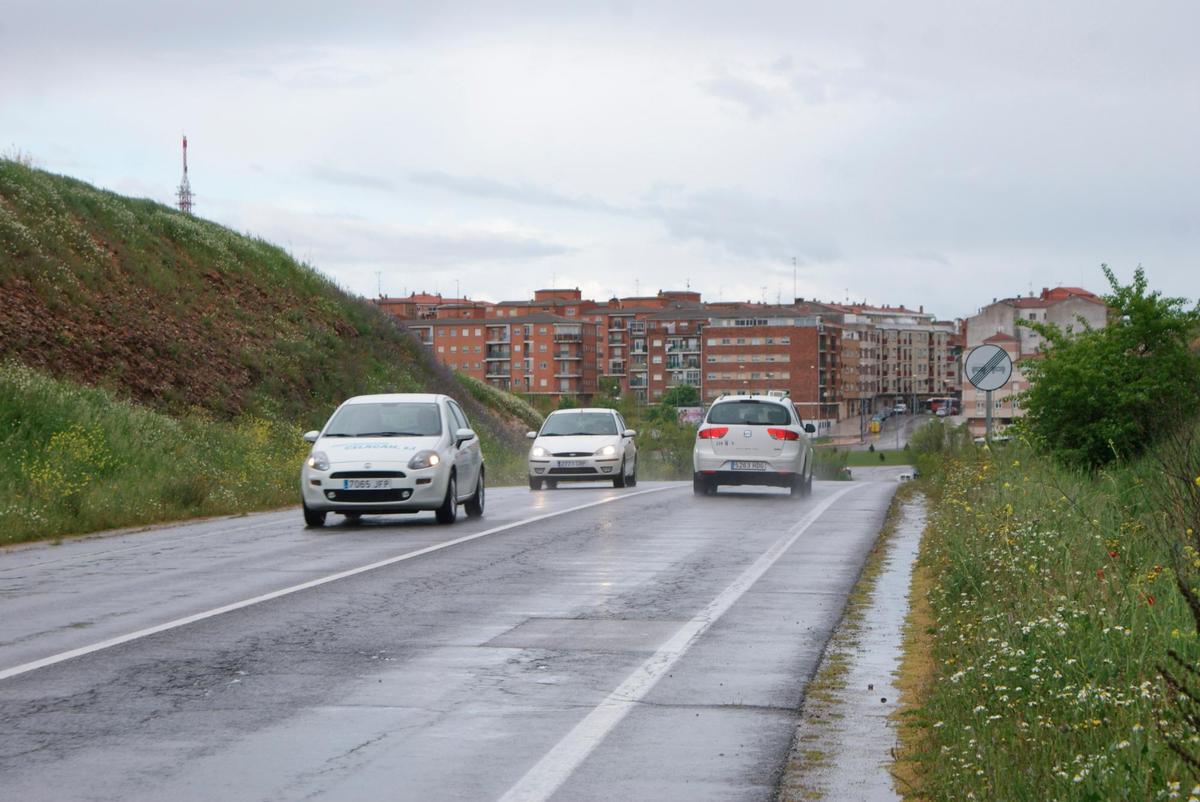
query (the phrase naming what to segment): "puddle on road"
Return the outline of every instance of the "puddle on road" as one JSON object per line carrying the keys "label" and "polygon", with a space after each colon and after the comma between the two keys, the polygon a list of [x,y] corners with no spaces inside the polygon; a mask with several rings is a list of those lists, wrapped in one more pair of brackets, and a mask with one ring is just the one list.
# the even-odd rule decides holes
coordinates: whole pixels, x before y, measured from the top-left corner
{"label": "puddle on road", "polygon": [[917,495],[903,505],[866,604],[855,620],[843,622],[835,633],[806,699],[805,708],[781,786],[780,801],[817,799],[886,801],[902,799],[894,790],[889,768],[897,741],[896,729],[890,717],[898,707],[899,695],[894,683],[900,661],[911,577],[926,519],[924,496]]}

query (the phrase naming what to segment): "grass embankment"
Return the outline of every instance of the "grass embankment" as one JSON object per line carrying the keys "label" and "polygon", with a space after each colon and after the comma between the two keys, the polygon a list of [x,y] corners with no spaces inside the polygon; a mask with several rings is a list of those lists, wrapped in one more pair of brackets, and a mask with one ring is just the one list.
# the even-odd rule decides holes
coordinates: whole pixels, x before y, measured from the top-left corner
{"label": "grass embankment", "polygon": [[965,456],[946,457],[938,469],[926,462],[933,508],[913,589],[927,589],[916,605],[902,680],[909,696],[901,777],[915,785],[915,796],[928,799],[1083,800],[1184,798],[1195,783],[1183,762],[1169,747],[1164,732],[1195,751],[1194,733],[1182,728],[1178,696],[1165,690],[1158,671],[1172,648],[1192,667],[1200,655],[1193,619],[1175,585],[1174,564],[1188,572],[1199,555],[1175,548],[1184,541],[1165,529],[1160,496],[1161,468],[1154,459],[1091,476],[1063,469],[1016,446],[965,450]]}
{"label": "grass embankment", "polygon": [[5,455],[0,468],[0,544],[152,522],[250,510],[296,503],[299,464],[307,450],[298,426],[246,415],[235,422],[221,422],[201,413],[177,418],[113,398],[109,391],[75,387],[13,363],[0,365],[0,449]]}
{"label": "grass embankment", "polygon": [[[7,463],[0,471],[0,510],[23,509],[26,523],[0,532],[0,543],[84,531],[103,526],[275,506],[284,500],[274,488],[293,486],[304,446],[297,433],[320,427],[339,402],[352,395],[382,392],[444,392],[460,399],[480,436],[492,484],[523,481],[524,420],[498,390],[477,400],[390,317],[275,246],[150,201],[129,198],[0,159],[0,363],[29,365],[41,375],[30,377],[5,367],[0,436]],[[79,490],[61,508],[35,503],[48,489],[38,454],[106,454],[89,485],[97,489],[99,474],[134,488],[149,488],[143,503],[132,492],[117,494],[130,500],[124,513],[114,513],[111,494]],[[122,437],[151,453],[173,453],[156,441],[174,426],[198,456],[210,449],[219,457],[157,462],[118,441]],[[82,391],[83,386],[107,389],[111,415],[99,416],[100,398]],[[262,441],[246,447],[243,462],[227,433]],[[36,405],[47,392],[60,398],[54,412],[40,413]],[[245,486],[235,492],[223,486],[224,478],[246,474]],[[60,380],[52,393],[38,385],[45,376]],[[178,486],[178,500],[155,489]],[[197,480],[187,472],[194,467],[209,479]],[[211,492],[198,493],[205,480],[213,482]],[[141,406],[111,406],[119,398]]]}

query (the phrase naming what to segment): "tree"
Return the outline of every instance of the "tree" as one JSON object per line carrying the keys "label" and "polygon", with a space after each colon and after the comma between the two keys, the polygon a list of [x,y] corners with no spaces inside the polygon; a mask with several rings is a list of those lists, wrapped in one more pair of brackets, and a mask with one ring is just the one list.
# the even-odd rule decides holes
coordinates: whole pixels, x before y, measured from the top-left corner
{"label": "tree", "polygon": [[1034,445],[1069,464],[1094,470],[1118,458],[1132,458],[1200,413],[1200,359],[1191,347],[1200,329],[1200,304],[1189,309],[1184,298],[1165,298],[1158,292],[1148,292],[1144,271],[1139,265],[1129,286],[1121,285],[1106,264],[1101,267],[1113,291],[1103,299],[1110,308],[1110,324],[1101,330],[1084,326],[1078,334],[1049,324],[1025,323],[1045,337],[1044,353],[1021,364],[1031,386],[1019,399],[1027,414],[1020,425]]}
{"label": "tree", "polygon": [[700,404],[699,392],[696,387],[688,384],[680,384],[669,389],[664,396],[661,402],[664,405],[674,407],[695,406]]}

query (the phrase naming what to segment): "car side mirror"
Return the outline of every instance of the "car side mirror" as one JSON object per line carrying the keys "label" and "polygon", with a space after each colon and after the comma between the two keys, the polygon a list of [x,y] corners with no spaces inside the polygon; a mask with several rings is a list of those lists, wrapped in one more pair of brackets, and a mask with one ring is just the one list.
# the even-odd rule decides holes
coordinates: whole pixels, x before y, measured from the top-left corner
{"label": "car side mirror", "polygon": [[526,435],[527,439],[528,439],[532,440],[537,438],[537,433],[533,431],[529,431]]}
{"label": "car side mirror", "polygon": [[814,424],[810,423],[804,424],[804,429],[807,433],[811,434],[816,432],[816,428]]}
{"label": "car side mirror", "polygon": [[626,429],[622,434],[623,437],[632,438],[636,436],[637,432],[633,429]]}
{"label": "car side mirror", "polygon": [[468,428],[459,428],[455,433],[456,446],[460,446],[464,443],[475,439],[477,434],[472,430]]}
{"label": "car side mirror", "polygon": [[315,443],[319,438],[321,432],[314,430],[307,432],[302,436],[304,440],[310,443]]}

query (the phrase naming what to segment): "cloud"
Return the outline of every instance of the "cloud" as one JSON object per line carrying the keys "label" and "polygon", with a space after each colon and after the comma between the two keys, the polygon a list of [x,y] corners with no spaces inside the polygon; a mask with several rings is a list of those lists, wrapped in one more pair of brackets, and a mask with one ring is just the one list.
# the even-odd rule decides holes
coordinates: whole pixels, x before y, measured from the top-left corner
{"label": "cloud", "polygon": [[536,206],[603,212],[609,214],[627,215],[631,212],[593,198],[568,196],[527,183],[509,183],[478,176],[459,176],[437,171],[423,171],[410,174],[409,180],[416,185],[433,188],[468,196],[495,199]]}
{"label": "cloud", "polygon": [[356,188],[363,188],[391,192],[396,189],[394,182],[380,176],[357,172],[328,165],[314,165],[308,170],[309,175],[318,181],[338,186]]}
{"label": "cloud", "polygon": [[808,261],[827,262],[838,258],[840,251],[833,236],[820,226],[814,213],[774,199],[763,199],[740,192],[725,190],[698,193],[685,196],[675,203],[661,205],[651,210],[672,236],[685,240],[698,240],[720,247],[729,256],[788,263],[794,257]]}
{"label": "cloud", "polygon": [[750,78],[735,75],[723,69],[717,76],[702,83],[701,87],[714,97],[741,107],[751,118],[758,119],[772,116],[787,104],[787,97],[781,97],[776,90]]}

